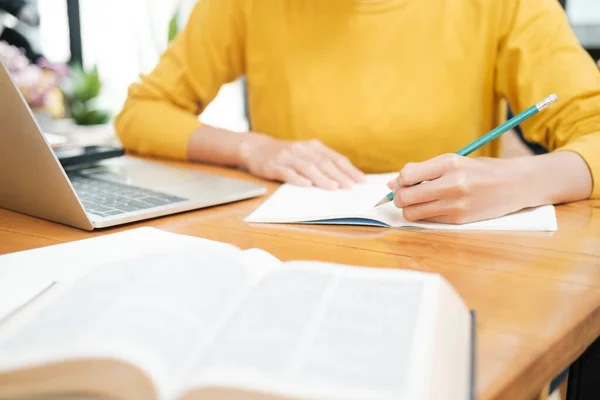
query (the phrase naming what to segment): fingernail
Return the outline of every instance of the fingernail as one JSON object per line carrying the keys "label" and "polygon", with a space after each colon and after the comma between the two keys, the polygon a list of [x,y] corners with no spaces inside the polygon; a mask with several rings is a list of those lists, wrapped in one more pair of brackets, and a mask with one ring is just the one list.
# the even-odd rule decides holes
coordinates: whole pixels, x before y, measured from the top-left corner
{"label": "fingernail", "polygon": [[394,179],[392,180],[390,180],[387,184],[388,188],[391,190],[395,190],[396,186],[396,180]]}

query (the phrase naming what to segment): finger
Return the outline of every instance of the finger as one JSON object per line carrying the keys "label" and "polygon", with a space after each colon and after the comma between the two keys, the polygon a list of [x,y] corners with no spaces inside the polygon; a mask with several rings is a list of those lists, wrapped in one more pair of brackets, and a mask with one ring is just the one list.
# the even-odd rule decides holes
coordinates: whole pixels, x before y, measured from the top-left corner
{"label": "finger", "polygon": [[348,189],[352,187],[355,182],[348,176],[331,160],[327,159],[326,161],[322,162],[319,166],[322,172],[330,178],[338,183],[340,187]]}
{"label": "finger", "polygon": [[314,145],[319,151],[333,161],[338,168],[348,177],[355,183],[362,183],[366,182],[366,178],[365,174],[353,165],[347,158],[318,141]]}
{"label": "finger", "polygon": [[394,191],[394,203],[398,208],[403,208],[422,203],[425,203],[437,200],[442,200],[448,198],[457,197],[457,192],[454,181],[451,177],[444,177],[431,181],[426,181],[419,185],[404,187],[397,187]]}
{"label": "finger", "polygon": [[335,163],[339,168],[343,172],[352,179],[353,182],[358,183],[366,183],[366,175],[352,164],[346,157],[340,156],[341,158],[334,160]]}
{"label": "finger", "polygon": [[[399,175],[398,177],[393,179],[388,182],[387,183],[388,188],[393,192],[403,187],[405,187],[404,186],[400,184],[400,180]],[[430,181],[426,180],[425,180],[418,183],[416,184],[422,184]]]}
{"label": "finger", "polygon": [[330,151],[336,154],[336,153],[327,148],[318,141],[313,141],[310,146],[301,148],[297,150],[303,157],[310,160],[329,178],[337,183],[338,187],[347,188],[351,188],[354,184],[352,178],[342,171],[334,161],[330,157]]}
{"label": "finger", "polygon": [[433,221],[442,219],[449,220],[458,220],[464,218],[467,213],[466,203],[463,200],[447,199],[436,200],[425,203],[422,203],[406,207],[402,209],[403,215],[406,220],[411,221],[426,220]]}
{"label": "finger", "polygon": [[305,187],[312,186],[312,181],[297,173],[293,168],[282,166],[277,169],[276,173],[277,179],[282,181],[288,183],[299,186],[303,186]]}
{"label": "finger", "polygon": [[433,180],[438,178],[450,171],[455,170],[466,162],[466,158],[455,154],[444,154],[420,163],[407,163],[400,172],[397,181],[397,185],[402,186],[411,186],[426,180]]}
{"label": "finger", "polygon": [[467,214],[463,216],[451,215],[443,216],[439,216],[428,219],[423,220],[423,222],[431,222],[447,224],[456,224],[456,225],[468,223],[478,221],[478,218]]}
{"label": "finger", "polygon": [[339,184],[335,181],[331,179],[320,170],[312,161],[299,158],[297,158],[292,161],[292,167],[300,174],[304,177],[310,180],[314,186],[325,189],[332,190],[339,188]]}

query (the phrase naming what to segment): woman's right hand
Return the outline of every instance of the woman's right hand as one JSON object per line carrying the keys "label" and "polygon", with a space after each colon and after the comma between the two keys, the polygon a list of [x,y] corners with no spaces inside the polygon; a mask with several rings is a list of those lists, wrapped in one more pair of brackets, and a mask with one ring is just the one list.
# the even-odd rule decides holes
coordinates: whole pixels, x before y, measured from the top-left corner
{"label": "woman's right hand", "polygon": [[345,157],[327,147],[318,140],[296,141],[285,141],[258,134],[251,134],[248,140],[244,140],[240,147],[241,158],[245,167],[253,174],[266,179],[280,181],[302,186],[314,186],[325,189],[332,190],[342,188],[351,188],[354,184],[365,182],[365,175],[360,171]]}

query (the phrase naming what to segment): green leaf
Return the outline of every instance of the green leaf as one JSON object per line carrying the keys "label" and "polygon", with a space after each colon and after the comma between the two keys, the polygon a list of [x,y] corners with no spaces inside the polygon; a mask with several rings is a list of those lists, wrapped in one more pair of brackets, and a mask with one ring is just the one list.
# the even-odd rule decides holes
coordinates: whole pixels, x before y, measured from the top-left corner
{"label": "green leaf", "polygon": [[110,118],[110,114],[103,110],[95,109],[91,106],[89,102],[83,102],[76,99],[72,101],[70,108],[71,116],[74,121],[77,125],[82,125],[86,126],[103,124],[108,122]]}
{"label": "green leaf", "polygon": [[174,14],[171,18],[169,23],[168,36],[168,41],[169,43],[176,37],[179,32],[178,19],[179,12],[179,8],[178,7]]}
{"label": "green leaf", "polygon": [[71,75],[68,84],[64,85],[63,90],[66,96],[66,103],[68,107],[68,111],[71,117],[77,125],[95,125],[107,123],[110,119],[110,114],[103,110],[96,109],[95,101],[100,94],[102,86],[97,66],[95,66],[87,72],[81,66],[76,64],[72,66]]}
{"label": "green leaf", "polygon": [[98,67],[94,67],[92,71],[87,73],[84,73],[81,80],[80,79],[79,86],[75,86],[75,97],[80,100],[85,102],[90,100],[96,97],[100,94],[101,84],[97,68]]}
{"label": "green leaf", "polygon": [[71,69],[71,74],[69,79],[64,80],[61,84],[61,88],[63,92],[68,99],[73,99],[75,95],[75,89],[79,87],[83,84],[84,74],[83,70],[80,64],[74,64]]}
{"label": "green leaf", "polygon": [[98,70],[96,66],[88,72],[84,71],[79,65],[75,65],[72,69],[71,77],[68,83],[62,85],[63,93],[71,100],[85,102],[89,101],[99,96],[102,86],[99,75]]}
{"label": "green leaf", "polygon": [[85,125],[97,125],[106,123],[109,119],[109,115],[106,111],[100,110],[89,110],[89,111],[86,116],[85,123]]}

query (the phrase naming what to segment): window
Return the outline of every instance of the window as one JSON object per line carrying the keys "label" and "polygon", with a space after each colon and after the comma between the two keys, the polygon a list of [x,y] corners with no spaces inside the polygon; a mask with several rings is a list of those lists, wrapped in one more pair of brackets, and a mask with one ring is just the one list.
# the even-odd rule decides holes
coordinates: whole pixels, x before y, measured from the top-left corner
{"label": "window", "polygon": [[39,46],[43,55],[51,61],[58,63],[65,63],[69,61],[71,56],[70,51],[69,30],[66,4],[66,0],[42,0],[37,2],[41,18],[39,32]]}
{"label": "window", "polygon": [[567,0],[567,13],[572,24],[577,25],[600,25],[600,1],[596,0]]}

